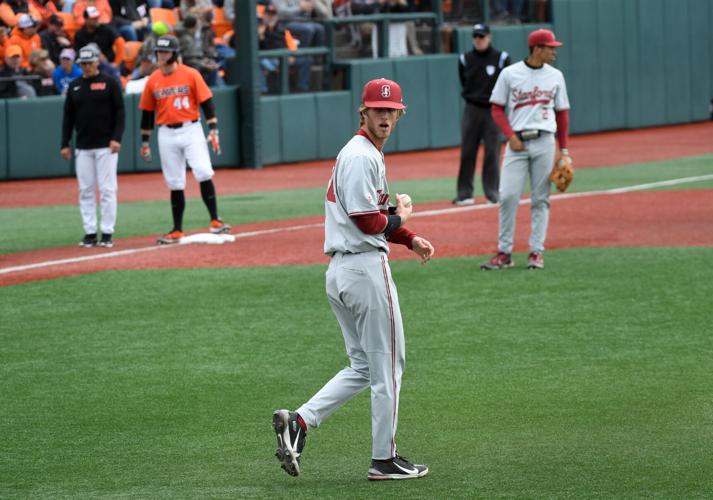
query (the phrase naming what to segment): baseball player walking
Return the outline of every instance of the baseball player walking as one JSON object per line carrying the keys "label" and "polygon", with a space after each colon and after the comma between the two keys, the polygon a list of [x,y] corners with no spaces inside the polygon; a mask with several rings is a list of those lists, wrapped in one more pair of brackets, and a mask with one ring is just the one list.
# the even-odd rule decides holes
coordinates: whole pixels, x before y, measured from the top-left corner
{"label": "baseball player walking", "polygon": [[490,29],[486,24],[475,24],[473,30],[473,50],[459,56],[459,74],[465,106],[461,126],[461,145],[460,166],[457,184],[457,196],[452,202],[460,206],[473,204],[475,163],[480,142],[484,143],[484,156],[482,170],[482,184],[486,199],[492,203],[498,202],[500,140],[498,128],[493,119],[490,110],[491,105],[489,101],[495,83],[503,68],[511,64],[508,53],[499,51],[492,47]]}
{"label": "baseball player walking", "polygon": [[388,264],[389,242],[402,244],[413,250],[424,264],[435,254],[432,244],[404,227],[412,212],[410,197],[397,195],[395,208],[389,206],[390,195],[386,178],[383,148],[405,110],[400,86],[391,80],[379,79],[368,82],[364,87],[360,109],[361,128],[339,153],[327,189],[325,204],[326,219],[324,252],[332,257],[326,275],[326,289],[329,302],[342,330],[350,366],[342,370],[309,400],[294,412],[283,409],[273,412],[273,426],[277,436],[277,457],[288,475],[300,475],[300,460],[308,428],[316,428],[342,405],[367,387],[371,387],[372,441],[372,459],[368,474],[370,480],[405,479],[422,477],[428,473],[426,465],[414,465],[398,454],[395,442],[401,381],[405,359],[404,333],[397,293]]}
{"label": "baseball player walking", "polygon": [[549,30],[541,29],[531,32],[528,38],[529,55],[527,59],[505,68],[496,82],[491,98],[493,118],[508,139],[500,181],[499,232],[498,254],[481,265],[481,269],[501,269],[513,266],[512,253],[517,208],[528,176],[531,184],[531,233],[529,243],[528,269],[542,269],[544,265],[543,253],[549,218],[550,174],[554,166],[556,132],[561,156],[569,156],[567,148],[568,140],[569,104],[564,77],[560,71],[550,65],[556,60],[556,47],[562,45]]}
{"label": "baseball player walking", "polygon": [[60,154],[66,161],[71,158],[70,141],[73,129],[76,128],[76,174],[79,185],[79,201],[85,236],[79,245],[83,247],[93,247],[97,245],[96,191],[98,185],[100,196],[101,228],[101,239],[97,244],[103,247],[112,247],[117,211],[117,173],[118,155],[125,124],[125,111],[120,83],[114,78],[99,73],[99,49],[92,44],[80,49],[78,60],[83,75],[69,83],[65,100]]}
{"label": "baseball player walking", "polygon": [[[179,42],[175,36],[165,35],[157,39],[155,52],[159,67],[150,76],[143,91],[139,106],[142,111],[141,124],[141,156],[146,162],[151,161],[149,138],[155,122],[159,125],[158,142],[161,166],[165,181],[170,191],[173,222],[173,229],[158,240],[159,244],[177,244],[184,235],[182,226],[185,203],[186,165],[190,165],[193,175],[200,185],[201,195],[210,215],[209,232],[217,234],[230,232],[231,227],[222,221],[218,215],[216,193],[212,179],[214,174],[206,141],[210,142],[215,153],[220,154],[219,134],[212,93],[198,71],[178,62]],[[199,105],[203,110],[209,129],[208,137],[204,138],[200,118]]]}

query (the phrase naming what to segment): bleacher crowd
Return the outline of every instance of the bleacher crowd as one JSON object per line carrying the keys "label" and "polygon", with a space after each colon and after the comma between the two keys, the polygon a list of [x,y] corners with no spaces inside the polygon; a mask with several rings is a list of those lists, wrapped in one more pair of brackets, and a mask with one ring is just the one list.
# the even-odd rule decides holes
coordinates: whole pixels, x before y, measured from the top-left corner
{"label": "bleacher crowd", "polygon": [[[167,33],[175,34],[180,42],[182,62],[199,70],[208,84],[213,87],[224,85],[226,60],[235,55],[233,25],[236,0],[0,0],[0,98],[26,98],[65,94],[68,81],[82,74],[75,62],[77,50],[93,42],[101,51],[100,72],[120,78],[125,92],[141,92],[147,77],[156,67],[153,50],[157,37]],[[334,17],[427,11],[432,9],[430,0],[257,0],[259,46],[261,50],[325,47],[325,21]],[[377,31],[373,23],[341,24],[334,44],[342,44],[342,53],[349,57],[377,57]],[[422,54],[424,50],[417,34],[418,23],[393,23],[389,32],[391,57]],[[313,75],[319,62],[315,56],[298,56],[289,58],[292,91],[321,90],[321,81]],[[444,0],[442,4],[446,20],[469,22],[481,18],[483,0]],[[526,0],[488,0],[494,17],[515,22],[525,21]],[[263,93],[274,92],[279,69],[278,58],[265,57],[260,60]],[[545,0],[528,0],[539,6]]]}

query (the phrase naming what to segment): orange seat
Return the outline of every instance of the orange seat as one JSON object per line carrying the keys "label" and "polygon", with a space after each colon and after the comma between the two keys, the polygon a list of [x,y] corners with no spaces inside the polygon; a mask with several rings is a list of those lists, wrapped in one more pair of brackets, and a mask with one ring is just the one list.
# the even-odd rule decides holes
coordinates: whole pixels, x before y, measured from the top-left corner
{"label": "orange seat", "polygon": [[224,9],[219,7],[213,7],[213,18],[211,27],[215,34],[216,38],[221,38],[225,33],[233,28],[233,23],[226,19],[224,13]]}
{"label": "orange seat", "polygon": [[63,21],[63,29],[73,43],[75,34],[79,28],[74,17],[73,13],[61,12],[61,11],[56,13]]}
{"label": "orange seat", "polygon": [[169,26],[171,32],[173,32],[178,22],[178,17],[174,9],[156,8],[151,8],[149,12],[152,24],[159,22],[163,22]]}
{"label": "orange seat", "polygon": [[144,42],[138,41],[125,41],[124,54],[125,54],[124,61],[124,65],[129,72],[133,71],[136,65],[136,61],[140,50]]}

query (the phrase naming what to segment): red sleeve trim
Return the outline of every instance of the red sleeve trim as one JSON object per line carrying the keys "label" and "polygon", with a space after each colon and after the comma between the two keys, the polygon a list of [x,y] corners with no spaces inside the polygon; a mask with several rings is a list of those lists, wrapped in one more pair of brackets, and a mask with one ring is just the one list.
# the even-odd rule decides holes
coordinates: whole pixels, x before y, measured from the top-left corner
{"label": "red sleeve trim", "polygon": [[558,137],[559,148],[567,148],[569,135],[568,131],[569,127],[569,112],[568,108],[563,110],[557,110],[555,113],[556,117],[557,129],[557,139]]}
{"label": "red sleeve trim", "polygon": [[412,241],[416,235],[415,233],[404,226],[401,226],[389,236],[388,241],[392,243],[405,245],[407,248],[412,249]]}
{"label": "red sleeve trim", "polygon": [[376,213],[371,213],[355,215],[350,215],[351,220],[356,224],[360,231],[366,234],[378,234],[384,231],[388,221],[386,216],[378,212]]}
{"label": "red sleeve trim", "polygon": [[491,106],[491,114],[494,120],[506,137],[508,139],[514,135],[514,132],[510,125],[505,112],[505,107],[494,103]]}

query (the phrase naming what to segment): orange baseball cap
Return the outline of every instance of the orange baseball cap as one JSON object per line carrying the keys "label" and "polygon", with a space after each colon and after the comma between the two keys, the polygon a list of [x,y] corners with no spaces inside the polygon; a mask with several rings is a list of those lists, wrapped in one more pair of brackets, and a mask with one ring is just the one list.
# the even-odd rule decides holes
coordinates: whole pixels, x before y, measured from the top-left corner
{"label": "orange baseball cap", "polygon": [[382,78],[369,81],[364,87],[361,100],[364,105],[369,108],[380,108],[405,109],[402,97],[402,91],[400,87],[395,81]]}
{"label": "orange baseball cap", "polygon": [[528,47],[543,46],[556,47],[564,45],[555,39],[555,35],[552,31],[545,29],[540,29],[534,31],[529,34],[528,39]]}
{"label": "orange baseball cap", "polygon": [[6,57],[15,57],[22,56],[23,52],[21,47],[17,45],[10,45],[6,47],[5,54]]}

